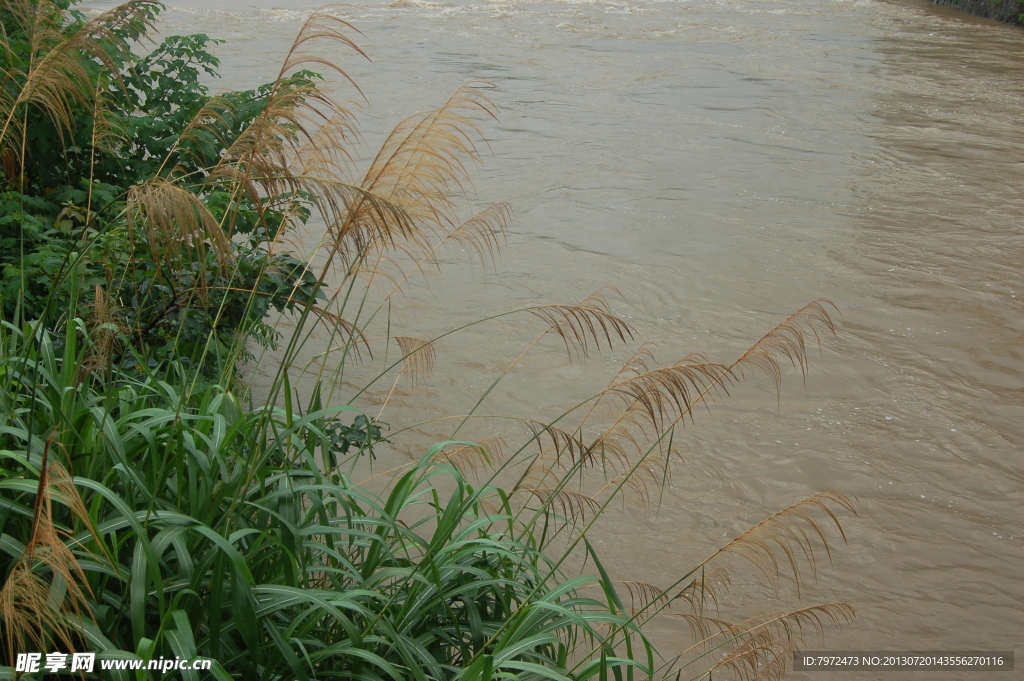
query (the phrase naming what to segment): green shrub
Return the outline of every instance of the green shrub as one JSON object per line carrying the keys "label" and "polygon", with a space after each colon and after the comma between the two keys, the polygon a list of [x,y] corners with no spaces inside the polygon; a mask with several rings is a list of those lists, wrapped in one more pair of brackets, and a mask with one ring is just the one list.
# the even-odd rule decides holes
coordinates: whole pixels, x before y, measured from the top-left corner
{"label": "green shrub", "polygon": [[[147,56],[135,57],[130,48],[147,31],[160,7],[156,2],[131,2],[88,23],[79,13],[63,11],[68,3],[9,2],[2,13],[7,37],[2,54],[4,75],[0,114],[6,121],[0,140],[4,210],[0,223],[0,294],[7,319],[61,318],[69,306],[68,272],[73,264],[81,277],[80,286],[103,288],[121,323],[147,355],[160,359],[178,357],[202,364],[210,355],[216,359],[208,373],[216,373],[220,362],[233,362],[239,334],[273,345],[274,333],[263,321],[271,307],[281,311],[317,297],[319,287],[303,262],[286,253],[271,253],[286,231],[301,225],[310,217],[313,198],[298,190],[239,194],[240,185],[227,179],[222,154],[253,143],[247,136],[273,99],[301,98],[301,93],[314,88],[318,75],[302,70],[253,91],[226,93],[211,99],[199,76],[216,75],[217,59],[206,50],[212,41],[205,35],[169,37]],[[77,313],[86,314],[86,298]]]}

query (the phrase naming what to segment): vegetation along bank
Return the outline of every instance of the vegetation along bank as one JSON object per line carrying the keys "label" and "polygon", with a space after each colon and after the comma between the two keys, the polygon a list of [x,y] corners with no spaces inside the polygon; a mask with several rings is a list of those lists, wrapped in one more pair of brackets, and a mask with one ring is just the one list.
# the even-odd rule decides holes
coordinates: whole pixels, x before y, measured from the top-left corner
{"label": "vegetation along bank", "polygon": [[936,3],[954,8],[958,10],[1018,26],[1024,26],[1024,0],[934,0]]}

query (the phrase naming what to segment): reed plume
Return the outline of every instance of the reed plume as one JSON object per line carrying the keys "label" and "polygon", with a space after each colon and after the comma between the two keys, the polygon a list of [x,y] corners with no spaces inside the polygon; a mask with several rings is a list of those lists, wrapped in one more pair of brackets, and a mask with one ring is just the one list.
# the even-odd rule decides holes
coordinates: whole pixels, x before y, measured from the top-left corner
{"label": "reed plume", "polygon": [[56,441],[55,433],[50,433],[43,448],[28,540],[7,576],[0,594],[0,618],[3,622],[8,659],[13,660],[17,651],[51,649],[52,644],[58,644],[70,650],[76,649],[78,639],[75,634],[83,618],[92,616],[89,605],[90,591],[85,573],[67,543],[74,541],[68,532],[54,522],[53,500],[57,500],[69,508],[73,516],[91,528],[89,515],[70,475],[57,461],[50,460],[50,452]]}
{"label": "reed plume", "polygon": [[80,26],[68,35],[66,31],[64,9],[49,0],[3,0],[2,8],[11,23],[7,31],[20,30],[28,44],[29,64],[24,66],[5,39],[2,44],[9,67],[0,70],[0,147],[23,163],[24,107],[31,106],[48,117],[62,139],[73,129],[75,105],[92,105],[95,93],[83,54],[95,60],[116,78],[133,42],[153,28],[153,21],[160,5],[156,0],[132,0],[105,12]]}

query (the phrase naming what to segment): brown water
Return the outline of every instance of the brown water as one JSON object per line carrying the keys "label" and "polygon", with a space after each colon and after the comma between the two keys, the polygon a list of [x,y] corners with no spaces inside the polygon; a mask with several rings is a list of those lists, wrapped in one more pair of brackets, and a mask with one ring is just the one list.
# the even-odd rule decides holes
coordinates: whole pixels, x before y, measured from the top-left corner
{"label": "brown water", "polygon": [[[768,383],[757,381],[683,433],[685,457],[657,515],[629,506],[606,517],[598,539],[614,575],[662,584],[765,515],[821,489],[839,489],[858,498],[861,517],[844,519],[850,541],[802,592],[768,608],[842,599],[857,607],[856,621],[809,648],[897,650],[1024,650],[1024,493],[1021,450],[1024,434],[1024,31],[949,11],[922,0],[614,0],[590,2],[408,2],[351,6],[337,11],[359,28],[373,64],[339,54],[370,102],[359,116],[370,148],[399,117],[437,104],[468,78],[488,79],[502,120],[484,126],[491,147],[477,184],[481,201],[511,200],[515,214],[508,245],[493,272],[451,258],[443,276],[419,281],[396,304],[403,334],[430,334],[521,303],[577,301],[606,283],[622,292],[611,301],[670,362],[694,350],[728,361],[787,314],[817,296],[833,299],[842,311],[839,336],[814,361],[806,384],[789,375],[779,407]],[[465,411],[540,327],[522,322],[478,327],[438,345],[439,372],[414,391],[401,384],[382,417],[393,424]],[[225,86],[251,86],[268,79],[308,8],[220,0],[174,0],[163,32],[206,32],[229,41],[223,47]],[[485,402],[483,411],[551,418],[605,382],[630,352],[623,348],[569,366],[557,342],[546,343]],[[666,624],[656,632],[666,652],[686,644],[688,632]],[[412,439],[399,440],[378,465],[399,463],[415,453]],[[482,425],[460,435],[515,434],[509,426]],[[422,432],[443,439],[451,428],[435,423]],[[375,412],[390,384],[363,403]],[[890,678],[848,672],[833,678]],[[928,678],[976,678],[956,671]],[[1024,678],[1019,670],[993,678]]]}

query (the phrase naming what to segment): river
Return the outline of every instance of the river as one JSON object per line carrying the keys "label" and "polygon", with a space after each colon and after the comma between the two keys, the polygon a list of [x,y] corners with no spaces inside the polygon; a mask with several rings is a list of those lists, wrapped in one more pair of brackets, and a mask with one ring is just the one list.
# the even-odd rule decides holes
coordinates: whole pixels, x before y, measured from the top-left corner
{"label": "river", "polygon": [[[618,507],[597,528],[609,569],[619,578],[663,584],[748,526],[803,496],[834,488],[857,498],[859,517],[842,517],[847,535],[797,597],[783,581],[784,599],[772,604],[756,589],[738,590],[741,610],[775,609],[832,600],[851,602],[858,617],[822,642],[809,635],[807,648],[842,650],[1024,650],[1024,473],[1024,31],[915,0],[604,0],[572,2],[403,1],[342,6],[334,10],[364,33],[354,38],[373,60],[335,53],[367,98],[358,113],[369,151],[400,117],[437,105],[469,78],[487,79],[500,120],[481,123],[488,144],[477,180],[479,202],[509,200],[514,212],[507,243],[493,268],[450,257],[442,276],[416,280],[405,297],[396,298],[394,323],[407,335],[432,334],[495,311],[538,302],[576,302],[605,284],[618,288],[609,300],[669,362],[697,350],[726,362],[803,303],[824,296],[839,306],[838,335],[813,354],[807,383],[790,372],[778,403],[769,381],[754,381],[679,433],[685,455],[659,508]],[[311,3],[173,0],[160,25],[163,33],[205,32],[222,39],[224,86],[251,87],[270,78]],[[463,412],[541,328],[525,321],[477,327],[437,345],[437,373],[414,388],[401,383],[382,419],[393,424]],[[489,399],[483,411],[550,418],[609,379],[630,350],[622,347],[569,365],[558,342],[545,343]],[[666,623],[654,631],[666,653],[689,644],[686,626]],[[418,446],[400,438],[377,466],[415,456]],[[852,672],[815,678],[879,679],[891,676]],[[447,438],[447,425],[421,428],[421,437]],[[391,383],[364,403],[375,410]],[[493,426],[510,439],[523,431]]]}

